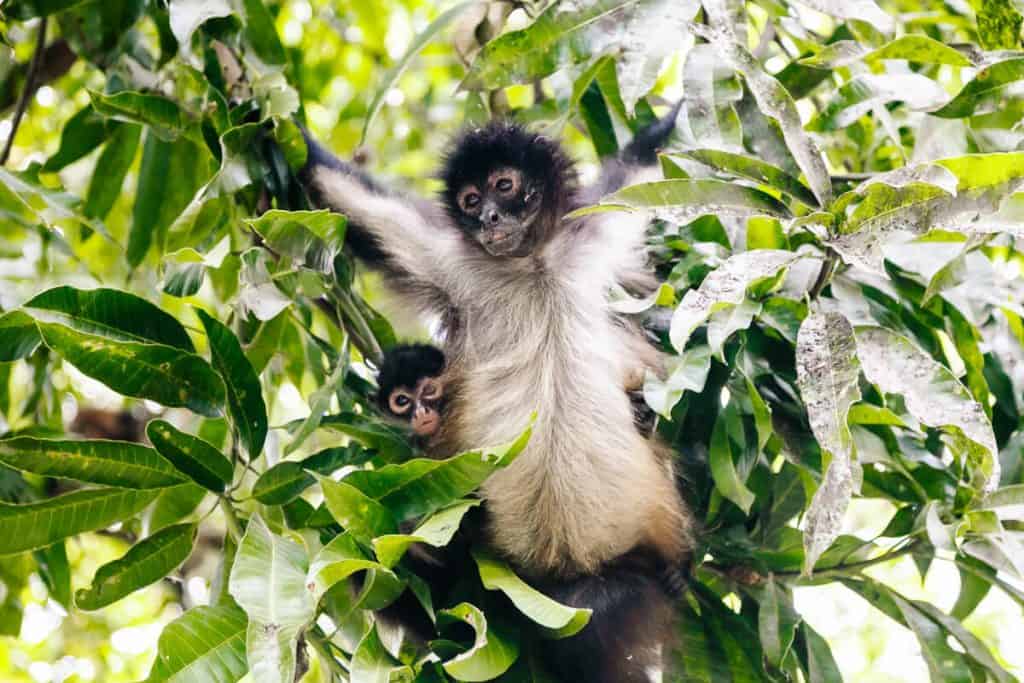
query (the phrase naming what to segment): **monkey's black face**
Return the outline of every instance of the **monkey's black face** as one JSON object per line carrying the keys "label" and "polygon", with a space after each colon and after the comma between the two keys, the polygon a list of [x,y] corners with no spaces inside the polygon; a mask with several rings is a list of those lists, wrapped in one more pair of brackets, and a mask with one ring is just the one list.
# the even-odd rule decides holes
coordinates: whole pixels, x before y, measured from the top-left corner
{"label": "monkey's black face", "polygon": [[433,346],[421,344],[395,346],[385,353],[378,376],[379,391],[377,397],[378,406],[390,418],[410,427],[417,436],[430,437],[440,429],[446,397],[441,377],[445,364],[444,353]]}
{"label": "monkey's black face", "polygon": [[534,179],[528,176],[520,169],[512,167],[499,167],[484,176],[463,185],[456,193],[456,199],[460,224],[466,232],[474,237],[487,252],[494,256],[517,257],[525,256],[532,252],[537,233],[532,228],[540,213],[543,193]]}
{"label": "monkey's black face", "polygon": [[438,377],[424,377],[414,387],[400,386],[393,389],[388,395],[386,411],[394,418],[408,423],[414,433],[421,437],[430,437],[441,427],[441,415],[444,399],[443,385]]}
{"label": "monkey's black face", "polygon": [[491,256],[511,258],[529,256],[557,227],[574,187],[574,176],[571,163],[555,142],[513,124],[493,123],[485,127],[469,131],[456,141],[446,161],[443,177],[445,183],[444,200],[449,216],[468,238],[474,240]]}

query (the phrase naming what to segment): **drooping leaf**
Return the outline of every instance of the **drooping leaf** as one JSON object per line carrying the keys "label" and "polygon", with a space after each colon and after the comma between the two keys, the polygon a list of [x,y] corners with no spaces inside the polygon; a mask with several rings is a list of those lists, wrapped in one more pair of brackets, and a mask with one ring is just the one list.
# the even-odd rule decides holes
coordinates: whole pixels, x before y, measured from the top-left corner
{"label": "drooping leaf", "polygon": [[154,135],[170,142],[188,133],[193,124],[188,114],[174,100],[158,95],[127,91],[120,92],[109,95],[94,91],[88,91],[94,111],[101,115],[119,121],[135,124],[145,124]]}
{"label": "drooping leaf", "polygon": [[222,492],[232,481],[234,468],[222,453],[204,440],[181,431],[165,420],[153,420],[147,425],[146,432],[155,449],[181,472],[197,483],[216,493]]}
{"label": "drooping leaf", "polygon": [[9,362],[29,357],[42,342],[33,319],[23,312],[16,310],[0,315],[0,362]]}
{"label": "drooping leaf", "polygon": [[0,555],[13,554],[45,547],[63,539],[87,531],[94,531],[133,517],[155,499],[160,490],[138,490],[114,488],[100,488],[77,491],[34,503],[20,504],[0,503],[0,525],[5,531],[0,547]]}
{"label": "drooping leaf", "polygon": [[401,462],[409,459],[412,455],[412,451],[406,438],[388,426],[359,414],[353,413],[342,413],[323,417],[320,422],[320,428],[343,433],[353,438],[366,447],[376,449],[386,462]]}
{"label": "drooping leaf", "polygon": [[961,90],[947,105],[931,113],[932,115],[945,118],[960,118],[971,116],[988,98],[996,95],[1014,83],[1024,78],[1024,58],[1016,58],[996,63],[982,69]]}
{"label": "drooping leaf", "polygon": [[1000,470],[995,439],[990,422],[983,409],[951,372],[914,345],[910,340],[886,329],[866,326],[855,329],[858,353],[866,378],[885,392],[902,395],[909,413],[926,425],[944,429],[949,435],[947,442],[953,453],[965,459],[971,470],[971,482],[979,493],[992,491],[998,486]]}
{"label": "drooping leaf", "polygon": [[229,16],[232,12],[231,4],[226,0],[174,0],[169,4],[170,16],[170,27],[179,45],[186,51],[190,49],[192,35],[198,27],[208,20],[214,18]]}
{"label": "drooping leaf", "polygon": [[854,41],[838,41],[827,46],[811,57],[801,59],[799,63],[818,68],[833,68],[846,66],[857,61],[886,60],[905,60],[922,63],[948,64],[954,66],[969,67],[973,63],[959,51],[935,39],[925,35],[905,35],[895,39],[876,49]]}
{"label": "drooping leaf", "polygon": [[[187,351],[194,351],[194,347],[185,329],[174,317],[145,299],[124,291],[104,288],[83,291],[66,285],[44,291],[26,302],[25,306],[34,317],[49,323],[58,323],[79,331],[127,341],[150,342],[174,347]],[[49,312],[45,316],[40,311]]]}
{"label": "drooping leaf", "polygon": [[119,126],[106,144],[102,153],[96,164],[86,197],[84,210],[86,215],[94,218],[105,219],[120,194],[124,179],[135,157],[142,130],[141,126],[133,124]]}
{"label": "drooping leaf", "polygon": [[213,365],[222,378],[226,389],[228,406],[233,425],[250,459],[256,458],[262,450],[268,429],[267,414],[259,379],[234,333],[225,325],[200,309],[196,309],[210,343]]}
{"label": "drooping leaf", "polygon": [[149,399],[170,407],[183,406],[203,415],[216,415],[224,401],[224,384],[208,364],[197,355],[173,347],[160,344],[118,341],[105,337],[79,332],[59,324],[37,322],[45,344],[85,374],[100,381],[121,394]]}
{"label": "drooping leaf", "polygon": [[729,432],[729,421],[737,417],[735,407],[730,404],[718,415],[713,428],[709,450],[709,463],[711,474],[718,492],[748,514],[756,499],[755,495],[746,484],[745,478],[737,469]]}
{"label": "drooping leaf", "polygon": [[481,500],[471,499],[460,501],[435,513],[422,522],[408,535],[404,534],[379,536],[373,539],[373,546],[375,553],[382,564],[390,568],[396,565],[409,546],[415,543],[423,543],[436,547],[442,547],[448,544],[458,529],[462,519],[470,509],[480,504]]}
{"label": "drooping leaf", "polygon": [[473,605],[463,602],[451,608],[440,612],[439,616],[451,620],[461,621],[469,625],[475,632],[475,640],[470,649],[443,663],[444,670],[458,681],[485,681],[493,679],[505,672],[517,658],[519,653],[519,643],[511,634],[489,622],[483,612]]}
{"label": "drooping leaf", "polygon": [[350,672],[351,680],[363,683],[389,683],[393,674],[399,680],[412,675],[411,668],[402,665],[392,657],[381,641],[375,626],[369,629],[365,635],[359,642],[352,656]]}
{"label": "drooping leaf", "polygon": [[188,683],[201,680],[222,683],[232,683],[241,679],[248,671],[245,646],[246,614],[235,605],[223,605],[193,607],[166,627],[160,636],[156,660],[145,683]]}
{"label": "drooping leaf", "polygon": [[769,579],[759,590],[758,629],[761,645],[767,658],[774,666],[781,667],[792,646],[801,619],[794,608],[790,591],[774,579]]}
{"label": "drooping leaf", "polygon": [[391,510],[346,481],[336,482],[328,478],[321,478],[320,482],[324,495],[325,503],[333,518],[350,534],[364,543],[368,543],[377,537],[396,533],[398,528],[395,516]]}
{"label": "drooping leaf", "polygon": [[860,369],[853,328],[842,313],[815,311],[801,325],[796,348],[797,381],[813,433],[821,447],[830,457],[823,479],[805,515],[804,545],[805,553],[803,572],[809,575],[820,556],[838,536],[841,530],[843,517],[853,493],[853,441],[847,422],[850,406],[860,398],[858,383]]}
{"label": "drooping leaf", "polygon": [[895,20],[880,8],[874,0],[800,0],[801,3],[818,11],[840,19],[866,21],[883,33],[890,33],[895,27]]}
{"label": "drooping leaf", "polygon": [[345,236],[346,219],[342,215],[325,210],[313,211],[293,211],[271,210],[248,223],[274,251],[293,258],[313,269],[323,272],[331,272],[334,258],[341,249]]}
{"label": "drooping leaf", "polygon": [[757,158],[711,149],[696,149],[686,151],[681,154],[696,161],[729,174],[748,179],[781,191],[807,206],[813,208],[818,206],[817,201],[812,192],[804,184],[781,169]]}
{"label": "drooping leaf", "polygon": [[192,552],[197,530],[195,524],[182,524],[165,528],[137,543],[119,559],[101,566],[97,571],[89,588],[76,592],[75,603],[78,608],[86,610],[96,610],[107,606],[134,592],[164,577],[185,561]]}
{"label": "drooping leaf", "polygon": [[683,224],[704,215],[733,216],[744,218],[759,215],[765,215],[784,218],[790,215],[785,205],[760,190],[723,181],[708,179],[674,179],[649,182],[629,186],[603,198],[599,204],[574,211],[569,217],[578,217],[594,213],[625,210],[646,211],[663,220]]}
{"label": "drooping leaf", "polygon": [[405,588],[405,583],[388,567],[371,559],[363,552],[355,538],[349,532],[338,535],[322,548],[310,563],[306,583],[313,595],[314,600],[318,602],[333,586],[358,572],[367,571],[367,578],[359,595],[355,598],[353,607],[357,606],[366,609],[381,609],[397,599]]}
{"label": "drooping leaf", "polygon": [[740,304],[744,300],[748,288],[760,279],[772,276],[798,259],[798,254],[782,250],[754,250],[734,255],[705,278],[698,289],[688,291],[674,313],[671,321],[670,338],[677,351],[682,352],[693,331],[715,311]]}
{"label": "drooping leaf", "polygon": [[920,74],[887,74],[864,74],[851,80],[838,89],[835,96],[808,126],[809,130],[818,132],[836,130],[851,125],[864,115],[891,102],[902,102],[911,111],[930,111],[947,103],[948,97],[945,90],[939,83]]}
{"label": "drooping leaf", "polygon": [[518,610],[545,629],[552,637],[563,638],[574,635],[584,628],[588,623],[592,610],[584,608],[574,608],[561,604],[536,590],[523,581],[506,563],[482,551],[475,551],[473,555],[484,587],[489,590],[500,590],[511,600]]}
{"label": "drooping leaf", "polygon": [[139,444],[119,441],[73,441],[40,439],[29,437],[17,437],[0,440],[0,462],[15,469],[40,475],[65,478],[130,489],[151,489],[178,485],[186,481],[168,462],[152,449]]}
{"label": "drooping leaf", "polygon": [[304,550],[291,540],[272,533],[257,514],[249,520],[245,534],[240,542],[230,574],[229,587],[230,594],[249,617],[246,641],[247,658],[253,680],[259,683],[293,681],[296,666],[295,655],[299,634],[314,618],[316,605],[306,583],[308,563]]}
{"label": "drooping leaf", "polygon": [[643,389],[644,400],[655,412],[667,419],[671,418],[672,410],[681,399],[686,390],[698,393],[703,390],[710,370],[712,353],[711,348],[705,344],[687,349],[677,358],[672,358],[667,361],[667,377],[663,382],[652,373],[646,373]]}

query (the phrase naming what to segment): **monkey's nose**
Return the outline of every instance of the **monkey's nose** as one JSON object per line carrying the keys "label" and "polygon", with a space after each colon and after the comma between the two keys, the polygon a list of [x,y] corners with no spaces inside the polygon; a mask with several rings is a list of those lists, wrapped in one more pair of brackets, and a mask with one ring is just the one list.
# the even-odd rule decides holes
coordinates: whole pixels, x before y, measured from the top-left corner
{"label": "monkey's nose", "polygon": [[492,209],[487,213],[486,218],[489,223],[493,224],[497,224],[500,220],[500,216],[497,210]]}

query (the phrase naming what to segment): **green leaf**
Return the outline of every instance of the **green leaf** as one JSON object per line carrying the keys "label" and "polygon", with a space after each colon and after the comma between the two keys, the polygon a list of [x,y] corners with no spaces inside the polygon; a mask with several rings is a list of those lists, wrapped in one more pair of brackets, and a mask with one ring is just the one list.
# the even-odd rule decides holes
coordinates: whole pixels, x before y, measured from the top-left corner
{"label": "green leaf", "polygon": [[349,534],[363,542],[368,543],[376,537],[395,533],[398,528],[396,520],[388,506],[383,505],[351,485],[346,481],[337,482],[321,476],[320,482],[324,495],[326,505],[332,516]]}
{"label": "green leaf", "polygon": [[[162,344],[192,352],[194,347],[185,329],[175,318],[145,299],[124,291],[103,288],[83,291],[66,285],[47,290],[29,300],[25,305],[36,319],[49,323],[58,323],[81,332],[100,335],[119,340]],[[45,316],[40,311],[49,312]]]}
{"label": "green leaf", "polygon": [[474,551],[473,556],[478,568],[482,584],[487,590],[501,590],[513,603],[517,609],[533,621],[543,627],[550,636],[556,638],[565,638],[576,634],[586,626],[592,613],[591,609],[570,607],[557,602],[528,585],[504,562],[482,551]]}
{"label": "green leaf", "polygon": [[340,432],[353,438],[364,446],[377,450],[382,458],[388,462],[401,462],[409,459],[413,453],[407,439],[401,434],[377,420],[372,419],[360,414],[347,412],[323,417],[320,422],[320,428]]}
{"label": "green leaf", "polygon": [[[704,6],[711,28],[694,25],[694,30],[711,43],[734,69],[743,75],[759,109],[766,115],[777,122],[787,147],[806,179],[821,207],[829,206],[832,199],[831,180],[820,150],[812,138],[806,133],[794,100],[782,85],[772,76],[767,73],[756,58],[746,48],[746,36],[741,40],[734,30],[727,0],[704,0]],[[870,0],[862,1],[874,6]]]}
{"label": "green leaf", "polygon": [[33,319],[23,312],[16,310],[0,315],[0,362],[8,362],[26,358],[32,354],[42,341]]}
{"label": "green leaf", "polygon": [[258,500],[266,505],[283,505],[294,499],[315,482],[314,477],[306,471],[302,462],[286,461],[278,463],[261,474],[253,486],[252,495]]}
{"label": "green leaf", "polygon": [[206,496],[207,490],[190,481],[176,486],[161,489],[157,498],[150,509],[147,516],[147,527],[151,533],[176,523],[193,513]]}
{"label": "green leaf", "polygon": [[436,547],[443,547],[447,545],[458,530],[462,519],[470,508],[480,505],[481,501],[477,499],[472,499],[458,502],[433,514],[420,524],[409,535],[403,534],[379,536],[373,540],[374,551],[381,563],[390,569],[396,565],[410,545],[417,543],[423,543]]}
{"label": "green leaf", "polygon": [[752,250],[732,256],[704,279],[699,288],[689,290],[673,314],[670,330],[671,342],[677,351],[682,352],[693,331],[715,311],[742,303],[749,288],[759,280],[770,277],[800,258],[799,254],[782,250]]}
{"label": "green leaf", "polygon": [[86,156],[101,145],[120,124],[115,122],[110,122],[97,114],[90,104],[72,116],[62,128],[60,144],[56,153],[45,162],[42,168],[43,172],[56,172]]}
{"label": "green leaf", "polygon": [[760,190],[724,181],[709,179],[671,179],[631,185],[601,199],[599,204],[574,211],[568,217],[579,217],[595,213],[625,210],[650,212],[659,219],[674,223],[685,224],[704,215],[731,216],[743,218],[760,215],[785,218],[790,215],[787,206]]}
{"label": "green leaf", "polygon": [[868,380],[884,392],[902,395],[908,412],[927,426],[944,429],[949,435],[947,443],[955,455],[965,459],[971,471],[971,483],[979,493],[991,492],[998,486],[1000,471],[997,448],[991,424],[982,407],[952,373],[904,337],[882,328],[865,326],[855,329],[858,355]]}
{"label": "green leaf", "polygon": [[800,181],[776,166],[756,158],[715,149],[696,149],[683,152],[671,152],[694,160],[710,167],[741,178],[745,178],[773,188],[786,194],[810,208],[816,208],[818,204],[814,194]]}
{"label": "green leaf", "polygon": [[822,460],[828,463],[823,479],[805,515],[804,547],[805,553],[803,572],[810,575],[818,558],[840,534],[844,515],[853,494],[854,444],[847,422],[850,406],[861,398],[858,383],[860,371],[853,328],[842,313],[813,311],[800,326],[796,350],[797,382],[814,436],[828,457]]}
{"label": "green leaf", "polygon": [[158,344],[115,341],[108,338],[78,332],[62,325],[38,322],[38,326],[46,345],[85,374],[104,383],[112,389],[124,395],[150,399],[170,407],[184,406],[200,414],[217,415],[224,400],[224,385],[208,364],[200,357],[177,348]]}
{"label": "green leaf", "polygon": [[185,480],[154,450],[139,444],[117,441],[76,441],[40,439],[29,437],[17,437],[0,440],[0,462],[15,469],[44,476],[59,477],[124,488],[139,489],[159,488],[181,484]]}
{"label": "green leaf", "polygon": [[375,470],[356,470],[347,475],[343,483],[380,502],[399,521],[433,512],[447,506],[477,489],[496,469],[510,465],[525,446],[532,431],[528,428],[518,439],[510,444],[486,450],[463,453],[444,460],[416,459],[398,465],[387,465]]}
{"label": "green leaf", "polygon": [[465,622],[475,631],[474,643],[469,650],[443,663],[444,670],[458,681],[485,681],[493,679],[505,672],[517,658],[519,653],[519,642],[503,630],[489,623],[483,612],[473,605],[463,602],[450,609],[442,610],[438,615],[449,620]]}
{"label": "green leaf", "polygon": [[326,273],[331,272],[335,256],[341,251],[345,237],[347,219],[342,215],[325,210],[311,211],[284,211],[275,209],[262,214],[259,218],[247,221],[251,228],[262,237],[268,246],[276,252],[294,259],[315,270]]}
{"label": "green leaf", "polygon": [[804,622],[798,626],[803,635],[807,650],[808,683],[830,683],[842,680],[842,675],[826,640],[810,627],[808,623]]}
{"label": "green leaf", "polygon": [[87,216],[102,219],[106,218],[120,194],[124,179],[135,157],[142,130],[141,126],[129,124],[118,127],[108,141],[95,166],[86,197],[84,211]]}
{"label": "green leaf", "polygon": [[220,683],[232,683],[241,679],[248,671],[245,646],[246,614],[236,606],[223,604],[216,606],[202,606],[191,609],[165,627],[159,638],[157,657],[145,683],[191,683],[195,681],[216,681]]}
{"label": "green leaf", "polygon": [[189,115],[173,100],[162,96],[129,91],[124,91],[108,95],[90,89],[89,94],[93,109],[100,115],[119,121],[146,125],[153,134],[164,140],[172,141],[183,135],[189,134],[193,125]]}
{"label": "green leaf", "polygon": [[227,327],[201,309],[196,310],[209,340],[213,365],[223,379],[227,392],[228,406],[233,425],[250,459],[256,458],[262,451],[268,428],[266,408],[259,379],[234,333]]}
{"label": "green leaf", "polygon": [[715,488],[726,498],[734,503],[741,509],[748,514],[756,498],[736,469],[731,448],[727,415],[730,410],[735,414],[735,408],[731,405],[723,410],[716,419],[711,438],[709,457],[711,474],[715,484]]}
{"label": "green leaf", "polygon": [[249,43],[261,60],[269,64],[284,64],[287,58],[284,48],[279,39],[274,23],[274,17],[264,3],[260,0],[244,0],[245,22],[245,30]]}
{"label": "green leaf", "polygon": [[397,680],[405,680],[412,675],[411,667],[403,666],[392,657],[381,641],[375,626],[371,627],[360,641],[353,653],[349,673],[351,680],[361,683],[387,683],[391,680],[391,676],[395,674]]}
{"label": "green leaf", "polygon": [[5,7],[5,13],[14,18],[24,20],[51,15],[83,3],[89,0],[16,0]]}
{"label": "green leaf", "polygon": [[980,70],[960,91],[951,101],[939,110],[932,112],[932,115],[945,118],[962,118],[970,116],[990,97],[997,94],[1009,86],[1024,78],[1024,58],[1015,58],[993,64]]}
{"label": "green leaf", "polygon": [[589,3],[567,7],[550,6],[529,26],[522,30],[507,32],[486,44],[474,61],[463,83],[463,87],[474,90],[492,89],[547,76],[564,66],[586,61],[600,52],[601,46],[607,42],[605,36],[609,26],[616,26],[626,18],[639,0],[598,0]]}
{"label": "green leaf", "polygon": [[[155,134],[147,132],[140,166],[126,257],[130,266],[138,266],[155,243],[159,253],[163,252],[168,228],[189,204],[194,195],[213,173],[213,160],[205,146],[185,138],[170,142],[163,140]],[[176,182],[168,183],[167,178],[174,178]]]}
{"label": "green leaf", "polygon": [[807,129],[814,132],[833,131],[852,125],[863,116],[891,102],[902,102],[911,111],[925,111],[934,109],[947,103],[949,99],[944,88],[937,82],[920,74],[863,74],[852,79],[838,89],[836,94],[822,110],[820,114],[808,124]]}
{"label": "green leaf", "polygon": [[166,528],[137,543],[119,559],[101,566],[97,571],[89,588],[80,590],[76,593],[75,602],[77,607],[84,610],[96,610],[107,606],[134,592],[159,580],[171,572],[184,562],[192,552],[197,530],[195,524],[183,524]]}
{"label": "green leaf", "polygon": [[813,56],[799,60],[801,64],[818,68],[830,69],[845,66],[860,60],[868,61],[877,60],[907,60],[912,62],[934,64],[948,64],[954,66],[969,67],[973,64],[959,51],[933,38],[923,35],[905,35],[891,41],[879,48],[873,49],[868,45],[863,45],[854,41],[838,41],[826,46]]}
{"label": "green leaf", "polygon": [[399,597],[405,588],[405,583],[389,568],[368,558],[352,535],[347,532],[337,536],[324,546],[312,561],[307,575],[306,584],[312,592],[314,600],[318,602],[333,586],[360,571],[368,572],[359,595],[355,597],[352,608],[377,609],[385,607]]}
{"label": "green leaf", "polygon": [[979,41],[983,49],[990,50],[1006,49],[1010,50],[1019,48],[1021,44],[1021,27],[1024,20],[1017,8],[1011,0],[974,0],[972,4],[977,11],[976,15]]}
{"label": "green leaf", "polygon": [[781,667],[791,648],[796,634],[796,629],[801,622],[801,618],[794,609],[790,593],[783,584],[782,586],[772,577],[760,589],[758,596],[759,607],[758,612],[758,629],[761,645],[768,660],[774,667]]}
{"label": "green leaf", "polygon": [[671,419],[671,412],[686,391],[698,393],[703,390],[710,370],[712,353],[710,347],[705,344],[688,348],[678,357],[672,357],[666,360],[668,377],[662,382],[654,373],[646,373],[643,389],[644,400],[655,412],[667,419]]}
{"label": "green leaf", "polygon": [[237,551],[230,575],[229,592],[249,617],[246,641],[247,658],[253,679],[256,683],[293,680],[296,666],[295,655],[299,634],[315,617],[316,604],[306,585],[308,563],[304,549],[291,540],[272,534],[258,514],[254,515],[249,521]]}
{"label": "green leaf", "polygon": [[20,504],[0,503],[0,528],[5,529],[4,540],[0,544],[0,555],[13,554],[45,547],[63,539],[87,531],[94,531],[128,519],[137,514],[156,498],[158,490],[137,490],[114,488],[102,488],[77,491],[34,503]]}
{"label": "green leaf", "polygon": [[219,493],[232,482],[234,469],[230,461],[217,449],[202,439],[179,430],[167,421],[158,419],[150,422],[146,429],[147,436],[157,452],[173,464],[175,468],[208,490]]}
{"label": "green leaf", "polygon": [[472,0],[454,5],[441,14],[424,29],[419,32],[404,53],[387,72],[381,79],[367,110],[360,139],[360,145],[365,142],[368,129],[379,111],[388,92],[394,87],[414,58],[458,17],[467,9],[478,4],[477,0]]}

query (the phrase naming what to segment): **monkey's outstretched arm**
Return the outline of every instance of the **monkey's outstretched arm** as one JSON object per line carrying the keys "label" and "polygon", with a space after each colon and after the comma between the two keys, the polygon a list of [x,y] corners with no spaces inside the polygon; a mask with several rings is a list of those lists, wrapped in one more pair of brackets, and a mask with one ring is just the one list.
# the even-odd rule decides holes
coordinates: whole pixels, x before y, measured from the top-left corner
{"label": "monkey's outstretched arm", "polygon": [[304,132],[308,151],[307,162],[300,175],[314,202],[343,214],[348,218],[346,243],[357,258],[388,276],[388,283],[432,308],[437,306],[446,289],[445,278],[462,255],[461,244],[455,231],[448,226],[439,208],[427,201],[408,198],[388,191],[363,171],[333,155]]}

